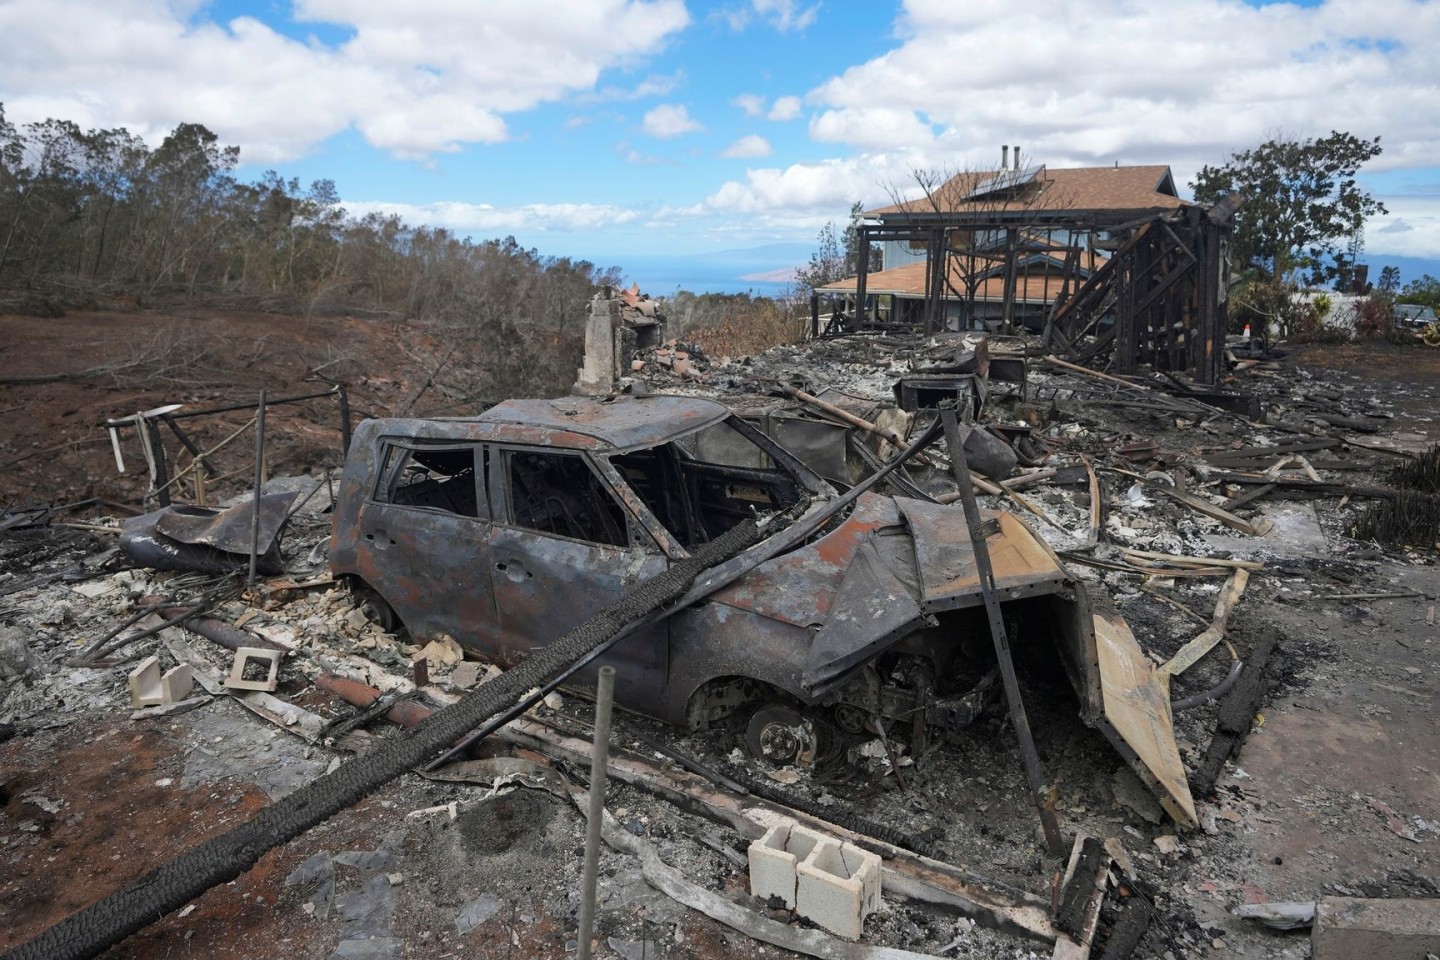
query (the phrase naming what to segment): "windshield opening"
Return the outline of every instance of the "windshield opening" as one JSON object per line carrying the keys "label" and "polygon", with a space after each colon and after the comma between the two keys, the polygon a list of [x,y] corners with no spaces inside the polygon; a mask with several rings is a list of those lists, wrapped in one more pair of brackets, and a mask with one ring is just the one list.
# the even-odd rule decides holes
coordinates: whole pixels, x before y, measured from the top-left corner
{"label": "windshield opening", "polygon": [[703,544],[728,531],[742,519],[791,507],[804,493],[797,476],[779,464],[758,443],[726,422],[720,422],[667,444],[612,457],[611,462],[664,527],[687,549]]}

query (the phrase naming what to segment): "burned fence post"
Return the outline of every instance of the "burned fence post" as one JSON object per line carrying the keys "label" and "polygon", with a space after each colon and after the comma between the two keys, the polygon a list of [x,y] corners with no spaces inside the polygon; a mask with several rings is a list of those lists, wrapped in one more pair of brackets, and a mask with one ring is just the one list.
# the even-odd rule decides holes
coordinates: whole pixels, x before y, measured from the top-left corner
{"label": "burned fence post", "polygon": [[587,808],[587,825],[577,937],[577,960],[589,960],[594,920],[598,858],[606,783],[615,669],[608,665],[600,668],[596,688],[596,705],[594,742]]}
{"label": "burned fence post", "polygon": [[1052,856],[1060,856],[1064,851],[1053,806],[1044,783],[1043,773],[1020,693],[1003,617],[995,590],[995,583],[984,526],[981,521],[955,413],[953,407],[942,407],[941,415],[954,478],[958,484],[993,642],[1003,681],[1012,724],[1018,740],[1030,788],[1038,810],[1048,849]]}
{"label": "burned fence post", "polygon": [[347,457],[352,435],[352,423],[347,391],[343,384],[337,384],[335,389],[338,401],[342,443],[341,460],[342,464]]}
{"label": "burned fence post", "polygon": [[256,579],[260,526],[260,502],[263,479],[265,433],[266,392],[262,389],[259,394],[256,423],[256,453],[254,479],[254,498],[252,511],[251,544],[247,582],[247,587],[253,588]]}
{"label": "burned fence post", "polygon": [[158,427],[152,418],[144,417],[136,425],[142,433],[142,442],[146,444],[149,452],[153,478],[158,500],[161,506],[170,506],[169,479],[162,440]]}

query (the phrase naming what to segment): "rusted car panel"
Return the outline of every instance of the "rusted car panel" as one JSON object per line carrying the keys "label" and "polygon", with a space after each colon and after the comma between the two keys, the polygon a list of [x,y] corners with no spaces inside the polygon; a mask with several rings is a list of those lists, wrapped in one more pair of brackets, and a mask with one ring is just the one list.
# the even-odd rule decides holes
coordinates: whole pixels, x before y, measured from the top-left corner
{"label": "rusted car panel", "polygon": [[283,570],[278,541],[289,514],[289,508],[299,494],[288,492],[264,495],[259,499],[259,528],[254,525],[255,500],[249,498],[229,508],[219,509],[185,505],[169,506],[145,515],[128,519],[123,524],[119,545],[122,552],[136,564],[160,570],[223,573],[243,569],[248,565],[252,542],[258,547],[257,570],[266,575],[278,574]]}
{"label": "rusted car panel", "polygon": [[[979,575],[967,525],[954,522],[956,507],[903,498],[898,501],[915,543],[916,563],[920,578],[922,604],[928,612],[981,604]],[[988,543],[996,590],[1002,600],[1054,591],[1070,578],[1038,539],[1013,514],[982,512],[982,519],[997,519],[1000,531]]]}
{"label": "rusted car panel", "polygon": [[[563,438],[565,434],[581,435],[600,442],[606,448],[619,451],[656,445],[671,439],[678,433],[688,432],[724,419],[729,413],[722,405],[685,397],[658,395],[644,398],[641,404],[630,398],[600,399],[574,397],[539,401],[508,400],[493,407],[474,420],[488,424],[504,425],[516,442],[535,442],[562,445],[574,442]],[[542,438],[521,441],[519,431],[532,438]]]}
{"label": "rusted car panel", "polygon": [[767,617],[801,627],[821,626],[827,622],[831,605],[860,546],[876,531],[889,527],[900,528],[902,521],[894,499],[868,493],[861,496],[849,517],[838,527],[812,544],[761,564],[747,577],[710,595],[711,601],[753,611]]}
{"label": "rusted car panel", "polygon": [[923,611],[911,588],[907,587],[880,555],[873,543],[868,541],[854,553],[824,626],[815,635],[802,681],[808,689],[815,690],[879,654],[924,625],[935,625],[935,620]]}
{"label": "rusted car panel", "polygon": [[[485,658],[508,664],[554,639],[745,516],[801,507],[812,516],[837,496],[831,486],[764,434],[716,402],[680,397],[508,401],[476,419],[366,421],[357,429],[339,491],[331,553],[332,571],[379,595],[418,639],[444,632]],[[777,532],[779,552],[730,583],[623,642],[587,670],[614,664],[620,704],[672,723],[697,727],[755,701],[775,700],[832,716],[844,730],[902,720],[916,729],[954,729],[974,719],[995,690],[992,651],[979,621],[980,589],[965,520],[954,507],[865,493],[817,533]],[[1083,719],[1093,723],[1103,710],[1099,656],[1084,591],[1018,517],[988,513],[997,587],[1017,630],[1012,645],[1029,659],[1062,664],[1078,695]]]}

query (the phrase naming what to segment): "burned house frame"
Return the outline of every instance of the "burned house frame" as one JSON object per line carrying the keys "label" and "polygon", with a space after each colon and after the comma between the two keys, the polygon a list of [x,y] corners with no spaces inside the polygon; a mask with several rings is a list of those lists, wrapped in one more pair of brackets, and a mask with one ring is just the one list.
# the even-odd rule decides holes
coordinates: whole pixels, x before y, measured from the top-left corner
{"label": "burned house frame", "polygon": [[[1179,200],[1168,168],[1086,168],[1048,171],[1044,166],[1021,169],[1017,162],[992,174],[958,174],[923,198],[868,212],[866,221],[857,225],[860,269],[856,277],[822,287],[812,299],[812,327],[816,334],[919,327],[929,334],[953,325],[1041,333],[1049,350],[1078,361],[1104,363],[1114,373],[1129,373],[1143,366],[1166,371],[1190,371],[1200,382],[1215,383],[1224,368],[1228,232],[1235,204],[1226,202],[1208,210]],[[892,251],[902,244],[923,255],[923,276],[918,263],[870,273],[870,247],[878,242]],[[1154,187],[1128,192],[1106,183],[1111,173],[1116,178],[1154,177]],[[977,287],[983,287],[988,317],[977,311]],[[828,323],[822,323],[822,296],[830,301]]]}

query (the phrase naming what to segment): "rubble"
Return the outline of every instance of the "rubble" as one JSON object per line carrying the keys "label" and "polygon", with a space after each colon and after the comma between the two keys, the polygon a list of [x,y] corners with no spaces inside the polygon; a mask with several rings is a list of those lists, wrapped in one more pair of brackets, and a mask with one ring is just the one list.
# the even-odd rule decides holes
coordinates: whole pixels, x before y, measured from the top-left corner
{"label": "rubble", "polygon": [[[1001,524],[1032,516],[1028,530],[1095,602],[1099,631],[1128,632],[1138,653],[1122,669],[1169,691],[1164,700],[1135,699],[1130,731],[1170,727],[1179,767],[1144,761],[1134,739],[1117,757],[1060,702],[1069,689],[1022,670],[1030,716],[1053,808],[1065,833],[1096,837],[1087,860],[1078,837],[1069,864],[1049,855],[1003,703],[977,700],[970,725],[918,746],[905,723],[860,733],[870,768],[831,759],[787,768],[782,788],[760,759],[732,751],[743,733],[725,724],[677,732],[634,716],[618,716],[600,889],[597,942],[620,956],[702,940],[710,951],[751,952],[756,937],[794,949],[836,951],[840,942],[768,904],[736,858],[775,823],[752,785],[766,779],[798,819],[877,859],[884,895],[861,892],[860,928],[832,918],[822,925],[871,949],[933,954],[1094,956],[1132,936],[1146,957],[1300,956],[1300,943],[1248,932],[1266,903],[1339,897],[1422,899],[1440,894],[1433,849],[1440,840],[1433,771],[1433,599],[1440,589],[1425,539],[1350,540],[1365,501],[1389,505],[1434,474],[1426,459],[1396,454],[1393,444],[1424,452],[1424,408],[1374,384],[1258,362],[1225,392],[1253,396],[1264,413],[1147,376],[1101,377],[1023,354],[1023,345],[940,334],[929,338],[841,337],[743,359],[717,358],[663,340],[622,358],[620,389],[643,377],[649,390],[728,401],[766,436],[806,436],[814,471],[843,485],[860,482],[926,430],[935,368],[966,354],[1022,362],[1023,382],[997,391],[974,384],[953,390],[961,429],[1009,454],[985,472]],[[276,549],[288,576],[267,575],[251,590],[219,573],[121,569],[113,526],[63,527],[31,510],[0,539],[0,669],[9,674],[0,719],[20,734],[0,747],[17,760],[44,744],[70,750],[99,717],[155,737],[174,729],[188,746],[146,789],[190,792],[219,782],[256,783],[273,798],[312,781],[349,751],[373,751],[393,735],[326,693],[360,683],[385,715],[411,720],[505,675],[442,631],[408,634],[383,628],[356,595],[321,574],[330,518],[296,513]],[[436,956],[461,944],[536,943],[535,955],[560,955],[572,935],[578,872],[570,862],[584,819],[550,799],[510,802],[508,815],[543,821],[525,854],[535,890],[483,889],[459,864],[503,862],[452,839],[443,823],[480,823],[475,797],[526,795],[530,787],[493,773],[472,781],[403,779],[379,795],[396,810],[442,810],[343,846],[281,848],[281,871],[255,888],[344,956]],[[65,778],[7,760],[2,847],[23,869],[44,871],[29,841],[66,836],[83,802]],[[575,729],[591,708],[576,696],[542,705],[535,687],[533,714],[511,721],[498,736],[561,781],[587,761]],[[179,632],[201,615],[258,641],[238,659],[264,658],[269,699],[239,701],[270,723],[225,703],[229,652]],[[187,714],[130,713],[129,674],[189,672],[215,698],[170,694]],[[935,499],[963,499],[942,445],[896,470],[892,487]],[[844,828],[852,815],[923,838],[934,859]],[[1135,787],[1159,771],[1168,820],[1154,817]],[[508,837],[498,806],[472,836]],[[48,915],[47,924],[114,887],[113,882]],[[3,942],[12,948],[44,927],[31,922]],[[916,408],[896,401],[902,379]]]}

